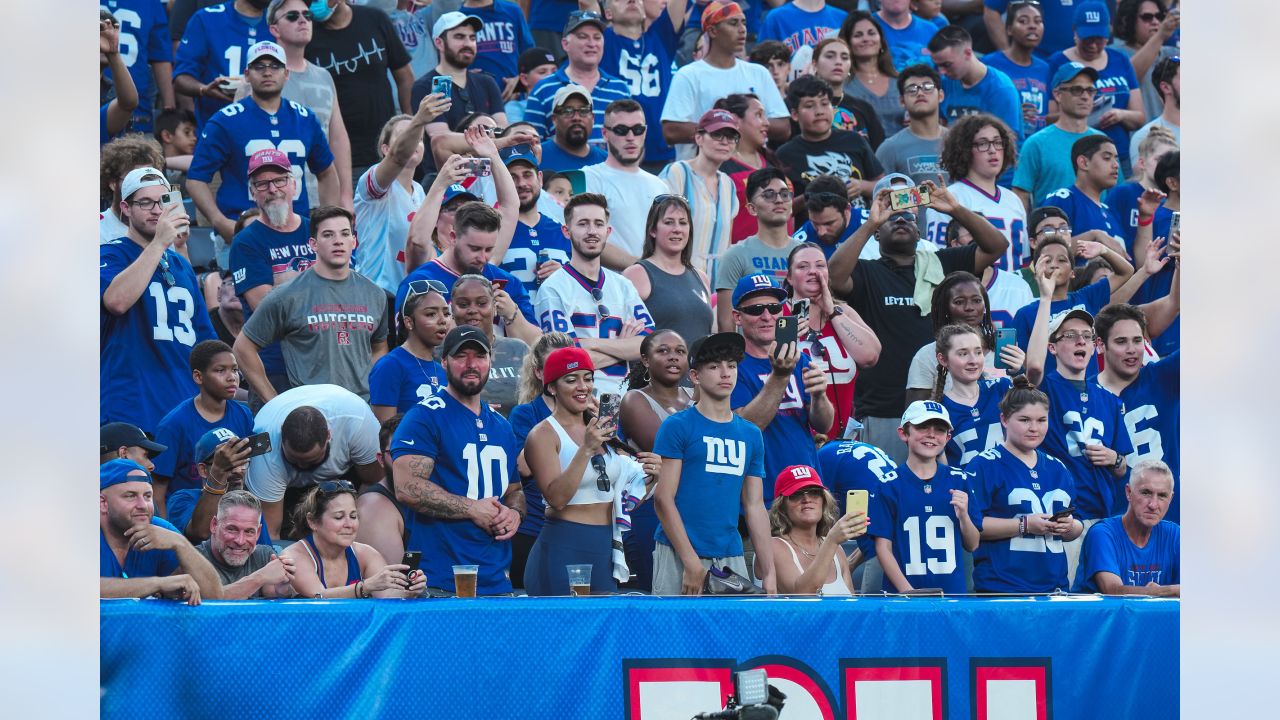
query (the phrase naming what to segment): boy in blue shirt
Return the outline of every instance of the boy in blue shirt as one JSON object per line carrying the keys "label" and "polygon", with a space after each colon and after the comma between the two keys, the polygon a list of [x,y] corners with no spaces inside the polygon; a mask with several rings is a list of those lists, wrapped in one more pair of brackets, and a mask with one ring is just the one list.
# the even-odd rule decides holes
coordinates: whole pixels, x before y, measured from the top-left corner
{"label": "boy in blue shirt", "polygon": [[1072,590],[1076,592],[1115,595],[1148,595],[1160,597],[1180,597],[1180,529],[1178,525],[1163,519],[1173,496],[1173,479],[1168,466],[1157,460],[1147,460],[1135,467],[1125,491],[1129,506],[1123,515],[1105,519],[1092,527],[1085,538],[1081,561],[1081,571]]}
{"label": "boy in blue shirt", "polygon": [[1114,241],[1110,244],[1115,248],[1123,248],[1123,232],[1120,220],[1106,203],[1102,202],[1102,194],[1116,186],[1119,178],[1118,154],[1114,143],[1105,135],[1087,135],[1073,143],[1070,155],[1075,175],[1074,184],[1058,189],[1041,199],[1041,205],[1057,207],[1063,210],[1070,219],[1075,235],[1081,235],[1091,230],[1100,230]]}
{"label": "boy in blue shirt", "polygon": [[847,15],[845,11],[828,5],[825,0],[793,0],[770,10],[765,17],[758,40],[778,40],[783,42],[793,54],[801,48],[815,46],[823,37],[836,34]]}

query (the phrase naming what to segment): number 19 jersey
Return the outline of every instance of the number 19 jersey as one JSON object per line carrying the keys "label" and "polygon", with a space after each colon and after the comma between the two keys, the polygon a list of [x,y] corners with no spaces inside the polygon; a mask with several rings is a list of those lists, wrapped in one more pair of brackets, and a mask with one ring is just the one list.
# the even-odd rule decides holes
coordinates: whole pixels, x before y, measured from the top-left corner
{"label": "number 19 jersey", "polygon": [[[868,516],[875,519],[868,529],[868,535],[889,539],[894,557],[912,588],[940,588],[946,593],[962,594],[967,592],[958,519],[951,503],[951,490],[970,491],[969,477],[960,469],[939,465],[935,476],[927,482],[918,477],[905,465],[900,465],[896,478],[881,485],[870,504]],[[890,584],[886,579],[885,589],[890,590]]]}

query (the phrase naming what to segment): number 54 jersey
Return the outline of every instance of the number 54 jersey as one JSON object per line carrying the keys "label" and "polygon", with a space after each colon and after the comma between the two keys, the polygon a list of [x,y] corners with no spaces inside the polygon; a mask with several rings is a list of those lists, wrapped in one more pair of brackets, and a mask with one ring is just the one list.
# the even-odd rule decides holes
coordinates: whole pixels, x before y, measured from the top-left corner
{"label": "number 54 jersey", "polygon": [[[428,479],[446,492],[476,500],[503,497],[511,480],[517,478],[516,461],[519,450],[513,430],[507,420],[482,402],[479,415],[473,412],[446,391],[425,399],[407,412],[392,438],[389,449],[394,462],[402,457],[417,455],[431,458],[435,464]],[[511,542],[499,542],[469,519],[445,519],[424,515],[406,507],[406,529],[410,532],[406,548],[423,552],[420,567],[426,575],[430,586],[454,590],[452,564],[478,564],[477,592],[482,596],[511,592],[512,586],[505,574],[511,563]],[[396,478],[403,488],[405,479]]]}

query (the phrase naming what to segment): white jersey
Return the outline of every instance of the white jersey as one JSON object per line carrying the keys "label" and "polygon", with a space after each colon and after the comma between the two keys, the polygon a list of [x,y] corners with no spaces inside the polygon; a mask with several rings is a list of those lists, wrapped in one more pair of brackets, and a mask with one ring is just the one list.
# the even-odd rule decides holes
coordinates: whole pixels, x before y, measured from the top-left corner
{"label": "white jersey", "polygon": [[111,211],[109,210],[100,213],[100,244],[107,243],[125,236],[128,234],[128,226],[123,222]]}
{"label": "white jersey", "polygon": [[[612,338],[618,335],[624,322],[634,319],[644,324],[643,334],[653,333],[654,325],[648,310],[631,281],[620,274],[602,267],[596,281],[586,279],[570,265],[565,265],[542,282],[534,311],[544,332],[561,331],[577,338]],[[628,363],[620,361],[609,366],[597,367],[594,380],[596,393],[622,393]],[[597,301],[593,296],[592,288],[600,289],[601,300]]]}
{"label": "white jersey", "polygon": [[[996,193],[993,197],[964,178],[948,186],[948,190],[962,206],[983,216],[1007,238],[1009,247],[1004,256],[997,259],[994,264],[998,269],[1015,271],[1021,268],[1029,258],[1030,249],[1026,234],[1026,212],[1021,200],[1010,189],[997,186]],[[952,217],[928,207],[926,211],[926,238],[938,247],[946,247],[946,231]]]}
{"label": "white jersey", "polygon": [[1017,310],[1036,301],[1029,286],[1020,273],[992,268],[993,274],[990,282],[986,286],[993,322],[998,327],[1013,327],[1013,318]]}
{"label": "white jersey", "polygon": [[398,181],[393,180],[388,188],[379,187],[375,179],[376,165],[367,170],[356,183],[354,202],[357,235],[359,242],[357,253],[357,270],[388,293],[394,294],[405,277],[404,250],[412,216],[425,200],[425,191],[419,183],[412,181],[412,192],[406,191]]}

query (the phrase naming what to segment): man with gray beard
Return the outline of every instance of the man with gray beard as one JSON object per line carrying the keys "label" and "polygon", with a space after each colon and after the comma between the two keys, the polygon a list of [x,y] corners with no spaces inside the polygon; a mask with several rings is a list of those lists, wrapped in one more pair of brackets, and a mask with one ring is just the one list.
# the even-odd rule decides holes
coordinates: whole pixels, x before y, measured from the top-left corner
{"label": "man with gray beard", "polygon": [[295,566],[291,558],[279,557],[272,546],[256,544],[261,528],[261,504],[253,495],[243,490],[230,490],[223,495],[217,506],[217,514],[210,520],[209,537],[194,549],[208,560],[216,571],[223,586],[221,599],[235,599],[291,597],[293,593],[291,582]]}

